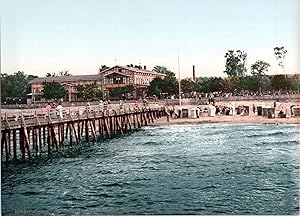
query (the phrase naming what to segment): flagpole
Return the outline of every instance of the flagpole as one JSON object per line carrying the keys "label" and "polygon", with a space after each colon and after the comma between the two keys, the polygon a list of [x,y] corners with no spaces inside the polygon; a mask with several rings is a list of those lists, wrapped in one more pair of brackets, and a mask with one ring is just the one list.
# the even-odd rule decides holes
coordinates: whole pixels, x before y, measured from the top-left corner
{"label": "flagpole", "polygon": [[179,82],[179,103],[180,109],[182,104],[181,99],[181,83],[180,70],[179,55],[179,47],[178,49],[178,68]]}

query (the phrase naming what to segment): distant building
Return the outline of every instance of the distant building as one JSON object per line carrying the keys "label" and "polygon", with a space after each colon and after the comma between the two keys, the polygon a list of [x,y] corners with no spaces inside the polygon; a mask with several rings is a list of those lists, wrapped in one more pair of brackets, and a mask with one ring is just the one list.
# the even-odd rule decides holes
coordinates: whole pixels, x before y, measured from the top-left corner
{"label": "distant building", "polygon": [[31,102],[34,103],[39,101],[43,98],[42,94],[43,84],[45,82],[58,82],[67,89],[68,93],[68,101],[78,101],[76,86],[79,85],[83,85],[95,83],[100,86],[103,90],[105,96],[109,96],[109,91],[114,88],[120,87],[124,87],[129,85],[133,86],[135,90],[132,96],[133,98],[137,98],[144,97],[146,90],[150,83],[154,78],[159,77],[163,78],[166,75],[147,70],[145,65],[143,68],[137,66],[135,67],[131,65],[125,66],[121,66],[117,65],[98,73],[100,74],[86,75],[60,76],[56,77],[45,77],[37,78],[33,79],[30,83],[31,87],[31,92],[28,96],[31,98]]}
{"label": "distant building", "polygon": [[43,84],[45,82],[57,82],[59,83],[67,89],[68,93],[68,101],[76,101],[77,99],[77,93],[76,86],[79,85],[83,85],[95,83],[99,85],[101,85],[101,78],[99,74],[96,74],[92,75],[81,75],[67,76],[47,77],[42,77],[33,79],[29,84],[31,85],[31,91],[30,95],[32,99],[32,103],[34,103],[41,100],[44,97],[42,96]]}
{"label": "distant building", "polygon": [[146,69],[146,66],[143,67],[139,66],[134,66],[132,65],[122,66],[117,65],[101,72],[100,72],[102,83],[103,90],[105,95],[108,95],[110,90],[117,87],[122,87],[126,86],[131,85],[133,86],[135,90],[132,96],[135,98],[145,97],[146,90],[150,83],[154,78],[159,77],[163,78],[166,76],[163,74],[154,72]]}

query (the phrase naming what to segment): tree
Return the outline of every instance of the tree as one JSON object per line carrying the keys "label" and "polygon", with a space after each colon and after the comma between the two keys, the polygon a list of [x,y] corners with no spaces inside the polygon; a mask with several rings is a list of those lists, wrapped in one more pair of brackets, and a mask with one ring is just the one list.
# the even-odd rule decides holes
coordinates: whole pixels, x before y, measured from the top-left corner
{"label": "tree", "polygon": [[161,66],[155,66],[152,71],[159,73],[164,74],[166,75],[163,80],[163,84],[164,85],[160,86],[161,92],[167,94],[167,95],[178,94],[178,84],[175,73],[166,68],[167,67]]}
{"label": "tree", "polygon": [[249,76],[240,77],[239,84],[239,85],[238,89],[251,91],[254,92],[258,91],[259,89],[259,83],[258,83],[256,78],[253,76],[251,76],[247,75]]}
{"label": "tree", "polygon": [[129,86],[120,87],[114,88],[109,91],[109,95],[112,97],[122,97],[122,96],[127,94],[129,93],[133,93],[135,89],[134,89],[133,85],[129,85]]}
{"label": "tree", "polygon": [[69,70],[67,69],[62,70],[58,71],[58,73],[52,72],[54,73],[49,73],[49,71],[46,75],[46,77],[51,77],[66,76],[72,76],[69,72]]}
{"label": "tree", "polygon": [[231,77],[234,76],[243,76],[245,75],[247,71],[246,67],[247,53],[243,52],[245,51],[237,50],[236,52],[233,50],[229,50],[226,54],[225,56],[226,60],[225,69],[224,73]]}
{"label": "tree", "polygon": [[181,82],[181,89],[183,93],[191,93],[195,91],[195,82],[190,78],[185,78],[187,79],[182,79]]}
{"label": "tree", "polygon": [[109,69],[109,67],[105,65],[101,65],[101,67],[99,67],[98,72],[99,74],[103,71],[107,69]]}
{"label": "tree", "polygon": [[94,99],[98,98],[98,99],[103,97],[103,92],[100,86],[98,85],[94,82],[94,83],[83,85],[79,85],[76,87],[77,91],[78,98],[86,100],[90,99]]}
{"label": "tree", "polygon": [[147,92],[148,90],[148,95],[155,95],[159,96],[162,92],[163,87],[164,83],[164,80],[162,78],[158,77],[155,78],[151,81],[149,86],[148,87]]}
{"label": "tree", "polygon": [[37,76],[31,75],[26,75],[23,71],[19,71],[13,74],[14,75],[1,74],[1,101],[9,103],[9,98],[21,100],[22,102],[26,102],[27,94],[31,92],[30,84],[29,83],[32,79],[37,78]]}
{"label": "tree", "polygon": [[287,51],[284,47],[284,46],[280,47],[275,47],[274,50],[274,54],[276,58],[278,61],[278,65],[284,69],[284,64],[285,56],[287,52]]}
{"label": "tree", "polygon": [[261,94],[262,84],[262,78],[267,74],[264,74],[268,71],[268,67],[270,67],[270,64],[264,61],[258,60],[255,62],[256,63],[251,65],[251,73],[256,79],[259,84],[259,91]]}
{"label": "tree", "polygon": [[291,85],[291,80],[287,77],[284,75],[275,75],[271,77],[271,86],[273,90],[282,90],[286,89],[287,91]]}
{"label": "tree", "polygon": [[60,83],[56,82],[52,81],[54,82],[44,82],[43,85],[43,90],[42,90],[44,98],[49,99],[56,99],[65,98],[67,94],[67,91]]}
{"label": "tree", "polygon": [[64,70],[60,70],[58,73],[59,76],[72,76],[69,72],[69,70],[65,69]]}
{"label": "tree", "polygon": [[243,77],[233,76],[232,77],[228,77],[221,80],[221,90],[225,92],[233,92],[242,90],[241,86],[241,82],[240,82]]}
{"label": "tree", "polygon": [[198,77],[200,78],[196,78],[195,86],[195,90],[198,92],[208,93],[210,90],[210,79],[212,78],[208,77]]}
{"label": "tree", "polygon": [[298,74],[296,74],[292,76],[291,79],[291,90],[294,91],[298,91],[299,94],[300,84],[300,75]]}

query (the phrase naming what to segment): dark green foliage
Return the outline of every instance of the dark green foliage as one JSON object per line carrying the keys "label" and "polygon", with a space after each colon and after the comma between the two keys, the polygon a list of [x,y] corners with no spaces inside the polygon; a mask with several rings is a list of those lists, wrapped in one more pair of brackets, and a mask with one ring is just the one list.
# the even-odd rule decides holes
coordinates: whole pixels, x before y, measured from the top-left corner
{"label": "dark green foliage", "polygon": [[98,71],[99,73],[107,69],[109,69],[109,67],[105,65],[101,65],[101,67],[99,67]]}
{"label": "dark green foliage", "polygon": [[[167,75],[164,77],[163,82],[159,83],[156,80],[153,84],[154,79],[150,84],[150,86],[148,89],[149,92],[149,89],[156,89],[162,93],[168,95],[177,94],[178,92],[178,83],[174,72],[170,71],[170,70],[163,66],[155,66],[153,70],[153,71],[159,73]],[[156,86],[153,86],[154,85]]]}
{"label": "dark green foliage", "polygon": [[224,73],[225,73],[229,76],[243,76],[245,75],[247,71],[246,67],[247,55],[244,51],[238,50],[236,52],[233,50],[229,50],[226,54],[225,56],[226,60],[225,69]]}
{"label": "dark green foliage", "polygon": [[78,85],[77,88],[77,94],[79,99],[87,100],[88,99],[98,99],[103,97],[103,92],[100,86],[101,85],[97,85],[95,82],[91,84],[82,85]]}
{"label": "dark green foliage", "polygon": [[19,71],[13,74],[14,75],[1,74],[1,102],[8,102],[10,97],[11,98],[17,98],[22,100],[20,101],[26,101],[27,95],[27,94],[31,92],[30,84],[29,83],[32,79],[37,78],[37,76],[31,75],[25,75],[23,71]]}
{"label": "dark green foliage", "polygon": [[134,88],[132,85],[128,85],[130,86],[120,87],[114,88],[109,91],[109,95],[112,97],[122,97],[120,96],[125,95],[129,93],[133,93],[135,89]]}
{"label": "dark green foliage", "polygon": [[159,95],[163,92],[162,89],[164,85],[164,80],[159,77],[155,77],[157,78],[153,79],[148,88],[148,95]]}
{"label": "dark green foliage", "polygon": [[283,68],[284,68],[284,64],[285,56],[287,52],[287,51],[284,47],[284,46],[280,47],[275,47],[274,50],[274,54],[275,56],[278,61],[278,65]]}
{"label": "dark green foliage", "polygon": [[268,72],[268,67],[270,67],[270,64],[264,61],[258,60],[255,62],[256,63],[251,65],[251,73],[256,80],[259,86],[259,90],[261,93],[262,87],[262,80],[265,75],[266,72]]}
{"label": "dark green foliage", "polygon": [[272,89],[277,90],[289,90],[289,89],[291,85],[291,79],[285,75],[274,75],[273,77],[272,75],[271,81],[271,85]]}
{"label": "dark green foliage", "polygon": [[195,82],[190,78],[185,78],[187,79],[182,79],[181,82],[181,91],[184,93],[191,93],[195,91]]}
{"label": "dark green foliage", "polygon": [[201,77],[196,79],[195,88],[196,91],[199,92],[207,92],[205,93],[212,92],[221,91],[222,89],[222,78],[220,77]]}
{"label": "dark green foliage", "polygon": [[67,91],[60,83],[56,82],[52,81],[54,82],[44,82],[43,85],[43,90],[42,90],[44,98],[49,100],[50,99],[56,99],[65,98],[67,94]]}

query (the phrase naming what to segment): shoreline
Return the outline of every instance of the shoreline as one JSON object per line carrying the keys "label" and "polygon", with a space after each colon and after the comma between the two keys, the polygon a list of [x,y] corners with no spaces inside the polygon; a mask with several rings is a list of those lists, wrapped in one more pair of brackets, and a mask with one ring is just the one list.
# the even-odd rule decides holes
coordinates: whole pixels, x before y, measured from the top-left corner
{"label": "shoreline", "polygon": [[154,123],[149,123],[149,126],[158,126],[177,125],[198,124],[222,123],[239,124],[246,124],[250,123],[255,124],[295,124],[299,125],[300,123],[300,117],[278,118],[269,119],[265,117],[259,116],[215,116],[211,117],[205,116],[204,117],[196,118],[175,118],[177,119],[172,118],[171,117],[169,121],[167,121],[167,117],[163,117],[159,119],[156,119]]}

